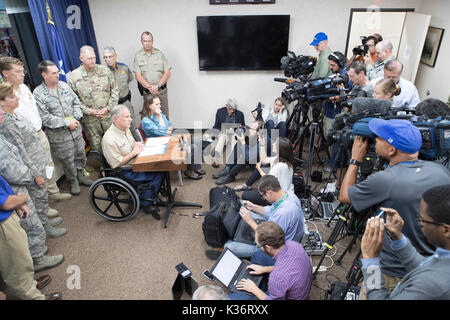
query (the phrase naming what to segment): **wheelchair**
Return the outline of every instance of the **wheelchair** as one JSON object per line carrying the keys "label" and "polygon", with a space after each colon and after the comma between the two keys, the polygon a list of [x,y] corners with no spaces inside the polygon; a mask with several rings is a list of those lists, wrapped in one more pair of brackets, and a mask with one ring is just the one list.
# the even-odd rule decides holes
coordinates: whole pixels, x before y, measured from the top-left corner
{"label": "wheelchair", "polygon": [[[90,204],[96,214],[110,221],[117,222],[129,221],[135,217],[139,211],[140,207],[140,199],[139,195],[145,190],[152,189],[156,199],[147,199],[153,201],[155,206],[166,206],[166,213],[164,221],[164,228],[166,228],[168,220],[172,207],[177,206],[202,208],[202,205],[193,203],[174,201],[175,196],[177,189],[171,190],[171,185],[169,173],[166,174],[157,193],[152,187],[147,186],[147,182],[138,182],[128,179],[121,175],[125,168],[111,168],[102,154],[95,152],[102,165],[99,172],[99,178],[90,187],[88,191],[88,196]],[[160,200],[159,195],[167,198],[167,201]]]}
{"label": "wheelchair", "polygon": [[[148,187],[146,182],[135,182],[121,175],[125,168],[111,168],[103,156],[97,153],[97,157],[101,160],[101,166],[98,179],[91,185],[88,191],[88,198],[91,206],[96,214],[110,221],[117,222],[127,221],[133,219],[139,211],[140,207],[140,199],[139,195],[144,191],[153,187]],[[164,196],[168,195],[167,186],[164,178],[158,193]],[[158,196],[154,191],[155,196],[155,205],[163,203],[158,199]]]}

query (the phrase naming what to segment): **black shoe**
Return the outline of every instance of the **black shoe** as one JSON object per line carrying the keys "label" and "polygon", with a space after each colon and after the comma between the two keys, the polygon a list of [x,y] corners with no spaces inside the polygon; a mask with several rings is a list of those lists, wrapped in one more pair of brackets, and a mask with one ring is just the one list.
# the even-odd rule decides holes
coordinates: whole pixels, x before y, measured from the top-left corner
{"label": "black shoe", "polygon": [[185,170],[184,174],[188,179],[197,180],[203,179],[202,178],[203,176],[199,174],[197,174],[197,176],[188,175]]}
{"label": "black shoe", "polygon": [[206,249],[205,254],[209,259],[213,260],[217,260],[218,258],[221,254],[221,252],[217,250],[207,250]]}
{"label": "black shoe", "polygon": [[224,176],[220,178],[219,178],[214,182],[218,185],[222,185],[235,181],[235,178],[230,175],[225,175],[227,176]]}
{"label": "black shoe", "polygon": [[230,169],[228,166],[224,166],[226,167],[222,170],[216,173],[212,174],[212,177],[215,179],[217,179],[221,177],[229,175]]}
{"label": "black shoe", "polygon": [[202,175],[206,174],[206,171],[205,171],[201,169],[197,170],[195,170],[193,171],[200,175]]}
{"label": "black shoe", "polygon": [[161,218],[159,214],[159,210],[156,206],[150,205],[151,206],[147,206],[143,207],[144,212],[148,214],[151,214],[156,220],[160,220]]}

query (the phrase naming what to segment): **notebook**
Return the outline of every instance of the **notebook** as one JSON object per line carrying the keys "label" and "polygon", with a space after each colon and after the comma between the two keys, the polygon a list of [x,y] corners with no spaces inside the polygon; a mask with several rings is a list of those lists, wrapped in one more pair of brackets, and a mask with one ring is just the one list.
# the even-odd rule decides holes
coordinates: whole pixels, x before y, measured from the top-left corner
{"label": "notebook", "polygon": [[243,292],[236,289],[236,285],[240,280],[245,278],[253,281],[258,287],[260,283],[263,275],[251,275],[249,272],[252,270],[248,270],[247,266],[251,264],[248,261],[242,260],[238,257],[230,250],[226,248],[219,257],[214,265],[211,270],[211,272],[218,281],[228,288],[231,292]]}

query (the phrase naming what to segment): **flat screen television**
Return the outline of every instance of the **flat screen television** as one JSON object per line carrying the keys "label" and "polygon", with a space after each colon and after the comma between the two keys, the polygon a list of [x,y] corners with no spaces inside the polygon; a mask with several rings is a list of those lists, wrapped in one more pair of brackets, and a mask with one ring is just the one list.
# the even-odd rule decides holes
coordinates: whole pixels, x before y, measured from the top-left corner
{"label": "flat screen television", "polygon": [[290,15],[247,15],[243,16],[197,16],[197,28],[199,63],[199,70],[280,70],[281,63],[280,62],[281,58],[287,54],[288,46],[290,19]]}

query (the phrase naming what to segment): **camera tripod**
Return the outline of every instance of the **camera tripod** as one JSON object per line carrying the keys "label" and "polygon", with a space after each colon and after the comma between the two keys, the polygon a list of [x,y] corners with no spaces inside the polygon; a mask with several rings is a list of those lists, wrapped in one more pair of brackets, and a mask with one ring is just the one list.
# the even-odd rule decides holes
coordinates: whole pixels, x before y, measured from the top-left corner
{"label": "camera tripod", "polygon": [[325,249],[324,250],[314,273],[313,274],[313,279],[315,279],[316,275],[328,252],[330,250],[334,248],[334,244],[341,239],[338,239],[339,235],[343,233],[347,226],[346,224],[350,216],[350,213],[352,209],[352,206],[344,203],[339,203],[338,207],[334,210],[333,215],[330,219],[329,222],[337,215],[339,219],[328,240],[324,244]]}
{"label": "camera tripod", "polygon": [[[288,138],[294,143],[293,150],[298,150],[297,154],[297,158],[302,159],[302,154],[305,137],[308,133],[311,133],[310,138],[311,139],[308,152],[314,155],[314,152],[316,152],[320,165],[323,165],[319,155],[319,149],[315,142],[317,133],[322,141],[326,141],[323,129],[323,117],[321,117],[321,105],[312,105],[312,120],[309,118],[308,113],[311,106],[305,101],[299,100],[295,106],[292,114],[289,118],[286,124],[290,131]],[[326,153],[329,159],[331,157],[327,148]]]}

